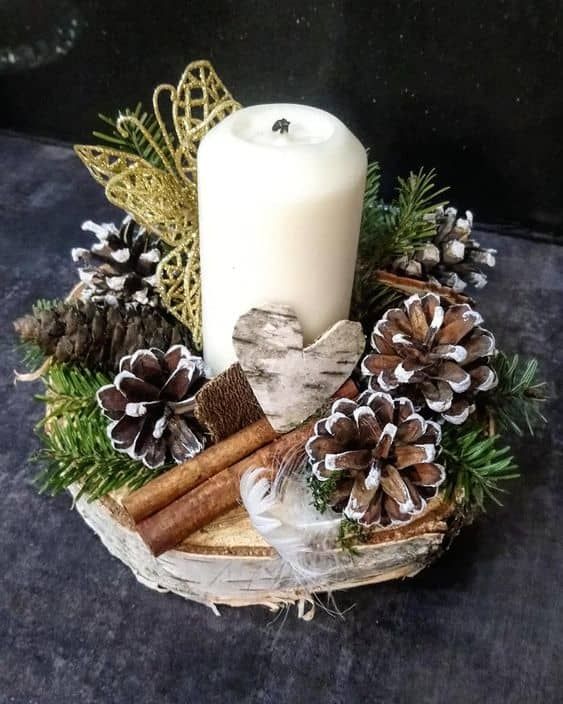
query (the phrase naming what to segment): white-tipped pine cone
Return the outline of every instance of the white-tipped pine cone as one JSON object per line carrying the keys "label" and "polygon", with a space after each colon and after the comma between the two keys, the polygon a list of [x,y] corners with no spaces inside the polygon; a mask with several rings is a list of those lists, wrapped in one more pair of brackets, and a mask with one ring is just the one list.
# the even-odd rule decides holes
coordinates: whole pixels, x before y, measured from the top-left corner
{"label": "white-tipped pine cone", "polygon": [[320,481],[336,478],[336,487],[328,501],[334,510],[342,510],[345,516],[366,526],[386,526],[408,522],[419,514],[436,494],[445,477],[444,467],[434,461],[441,438],[440,426],[416,413],[411,401],[406,398],[395,398],[381,392],[364,392],[356,402],[342,398],[333,404],[330,415],[316,423],[314,433],[305,446],[310,460],[313,474]]}
{"label": "white-tipped pine cone", "polygon": [[436,226],[436,234],[432,241],[417,249],[412,256],[401,256],[392,263],[393,270],[412,277],[422,278],[445,285],[456,291],[462,291],[469,285],[479,289],[486,285],[488,278],[481,267],[494,267],[496,250],[483,248],[477,241],[471,238],[473,223],[473,214],[467,210],[464,218],[457,218],[457,209],[450,207],[445,209],[441,207],[425,218]]}
{"label": "white-tipped pine cone", "polygon": [[154,238],[128,216],[123,221],[119,229],[113,224],[97,224],[91,221],[83,222],[82,229],[94,233],[99,240],[90,249],[74,248],[71,253],[73,260],[79,264],[79,274],[83,287],[80,295],[83,300],[90,300],[97,304],[117,305],[122,303],[128,306],[139,304],[157,307],[159,300],[157,290],[157,267],[162,255]]}
{"label": "white-tipped pine cone", "polygon": [[99,389],[97,396],[98,403],[111,422],[108,427],[108,435],[114,449],[141,461],[148,467],[155,468],[171,460],[179,464],[203,450],[205,442],[203,432],[194,416],[196,393],[206,381],[203,359],[195,356],[184,345],[175,345],[165,353],[157,349],[143,349],[130,356],[122,357],[119,373],[112,383]]}
{"label": "white-tipped pine cone", "polygon": [[475,409],[474,398],[476,393],[493,388],[497,383],[496,374],[488,364],[488,358],[495,352],[495,340],[491,333],[479,326],[483,321],[481,315],[467,304],[449,305],[435,294],[413,295],[404,302],[401,308],[391,308],[375,326],[371,338],[372,352],[362,360],[362,373],[369,377],[370,388],[409,396],[417,407],[425,406],[449,422],[461,425]]}

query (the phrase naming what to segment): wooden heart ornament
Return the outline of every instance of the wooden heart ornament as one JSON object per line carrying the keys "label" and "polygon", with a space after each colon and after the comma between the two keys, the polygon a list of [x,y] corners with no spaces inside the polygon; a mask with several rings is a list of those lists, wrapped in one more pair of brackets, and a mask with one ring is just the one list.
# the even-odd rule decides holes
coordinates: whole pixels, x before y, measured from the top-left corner
{"label": "wooden heart ornament", "polygon": [[289,306],[275,304],[252,309],[239,318],[233,331],[233,344],[240,364],[261,407],[274,429],[281,433],[287,432],[317,411],[339,388],[350,376],[364,350],[365,338],[360,323],[344,320],[336,323],[311,345],[304,349],[302,328],[295,313]]}

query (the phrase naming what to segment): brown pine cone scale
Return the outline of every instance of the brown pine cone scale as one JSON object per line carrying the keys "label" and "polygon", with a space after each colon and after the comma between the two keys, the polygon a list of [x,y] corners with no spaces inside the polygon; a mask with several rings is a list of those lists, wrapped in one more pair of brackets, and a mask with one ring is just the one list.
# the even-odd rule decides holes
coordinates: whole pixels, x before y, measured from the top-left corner
{"label": "brown pine cone scale", "polygon": [[85,301],[90,300],[99,305],[118,305],[135,306],[139,304],[153,306],[157,306],[159,302],[156,286],[157,282],[157,267],[162,255],[156,239],[135,223],[128,215],[118,229],[113,223],[99,224],[89,221],[83,222],[82,229],[94,233],[98,240],[90,249],[74,248],[71,253],[73,260],[79,264],[79,275],[83,285],[80,296]]}
{"label": "brown pine cone scale", "polygon": [[186,328],[177,323],[171,323],[157,309],[145,307],[142,311],[122,306],[108,306],[100,307],[91,302],[77,301],[59,301],[51,308],[34,312],[15,321],[14,326],[22,341],[34,343],[48,356],[52,355],[57,362],[78,363],[93,369],[116,371],[121,358],[139,349],[152,347],[166,349],[175,344],[191,345],[191,335]]}
{"label": "brown pine cone scale", "polygon": [[177,463],[183,462],[201,451],[204,446],[204,434],[194,417],[195,395],[205,382],[204,363],[200,357],[193,356],[186,346],[175,345],[165,353],[157,349],[142,349],[121,360],[119,373],[112,384],[102,387],[97,394],[98,402],[104,413],[112,421],[108,427],[108,435],[115,450],[129,454],[151,468],[159,467],[170,459]]}
{"label": "brown pine cone scale", "polygon": [[336,488],[330,500],[332,509],[343,512],[345,516],[366,526],[388,526],[407,522],[416,517],[436,494],[445,477],[444,467],[434,461],[442,434],[439,425],[415,413],[412,402],[406,398],[393,398],[385,393],[367,391],[355,401],[340,399],[333,404],[330,415],[317,422],[314,433],[305,446],[313,475],[322,482],[332,477],[337,477]]}
{"label": "brown pine cone scale", "polygon": [[388,310],[382,319],[375,325],[371,339],[373,353],[367,355],[362,362],[362,371],[369,379],[370,388],[410,396],[417,406],[424,405],[447,421],[456,424],[463,423],[475,408],[473,400],[476,393],[492,388],[497,382],[495,373],[487,364],[489,356],[495,352],[495,340],[490,332],[480,327],[484,319],[468,304],[449,305],[434,294],[428,293],[424,295],[416,294],[407,299],[401,307]]}

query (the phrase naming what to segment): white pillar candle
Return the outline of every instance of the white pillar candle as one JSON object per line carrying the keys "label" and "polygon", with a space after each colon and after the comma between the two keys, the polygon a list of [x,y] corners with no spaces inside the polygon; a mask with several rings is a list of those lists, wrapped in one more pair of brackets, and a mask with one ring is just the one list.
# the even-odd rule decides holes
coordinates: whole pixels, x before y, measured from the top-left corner
{"label": "white pillar candle", "polygon": [[212,129],[202,140],[198,153],[198,186],[204,358],[215,374],[236,360],[232,342],[233,327],[239,316],[254,306],[269,303],[292,305],[302,325],[306,344],[310,343],[337,321],[348,317],[353,283],[367,164],[365,149],[343,123],[327,112],[311,107],[289,104],[251,106],[232,114]]}

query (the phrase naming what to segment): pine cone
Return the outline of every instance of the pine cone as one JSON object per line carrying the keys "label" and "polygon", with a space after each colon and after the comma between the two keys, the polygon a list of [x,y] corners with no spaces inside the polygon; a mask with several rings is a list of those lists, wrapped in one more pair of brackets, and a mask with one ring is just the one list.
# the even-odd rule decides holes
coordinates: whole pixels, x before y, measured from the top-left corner
{"label": "pine cone", "polygon": [[466,218],[457,218],[457,210],[452,207],[445,209],[441,208],[427,218],[436,225],[436,234],[432,242],[417,249],[412,257],[404,255],[393,262],[391,269],[406,275],[425,279],[445,285],[459,292],[464,290],[468,284],[478,289],[484,287],[487,282],[487,275],[482,271],[481,266],[494,267],[496,250],[482,248],[479,243],[471,238],[473,219],[472,211],[466,211]]}
{"label": "pine cone", "polygon": [[337,476],[336,488],[330,500],[333,510],[343,510],[345,516],[367,526],[387,526],[409,521],[424,509],[429,499],[435,496],[445,477],[444,467],[434,462],[441,436],[440,425],[415,413],[412,402],[405,398],[392,399],[388,394],[364,392],[356,402],[342,398],[334,403],[329,416],[317,422],[314,434],[306,444],[306,450],[312,464],[313,475],[321,481]]}
{"label": "pine cone", "polygon": [[362,372],[370,378],[370,389],[390,391],[411,397],[417,406],[425,405],[445,420],[455,424],[462,424],[475,409],[473,399],[476,393],[494,387],[497,382],[496,374],[487,364],[487,359],[495,350],[494,335],[480,327],[483,318],[467,304],[448,305],[435,294],[429,293],[423,295],[416,294],[407,299],[400,308],[389,309],[374,328],[370,342],[375,352],[367,355],[362,362]]}
{"label": "pine cone", "polygon": [[102,387],[97,394],[98,402],[104,413],[112,421],[108,427],[108,435],[115,450],[129,454],[151,468],[157,468],[170,459],[177,463],[183,462],[201,451],[204,446],[204,435],[193,415],[195,404],[195,395],[205,382],[204,363],[200,357],[193,356],[187,347],[176,344],[165,353],[157,349],[142,349],[121,360],[119,373],[112,384]]}
{"label": "pine cone", "polygon": [[99,307],[90,302],[79,301],[59,302],[50,308],[38,310],[15,321],[14,326],[22,341],[34,343],[47,355],[53,355],[56,361],[79,363],[90,368],[116,372],[120,358],[141,348],[152,347],[164,349],[176,344],[192,345],[190,332],[179,324],[171,323],[156,309],[144,308],[142,314],[138,311],[122,306],[109,306]]}
{"label": "pine cone", "polygon": [[93,232],[99,240],[90,249],[74,248],[71,253],[74,261],[79,263],[79,276],[84,285],[81,294],[82,300],[91,300],[97,304],[116,305],[121,302],[130,305],[140,304],[154,306],[158,305],[159,300],[156,288],[156,269],[161,257],[161,253],[154,238],[148,234],[144,228],[140,227],[128,216],[123,221],[119,229],[113,224],[97,224],[91,221],[83,222],[82,230]]}

